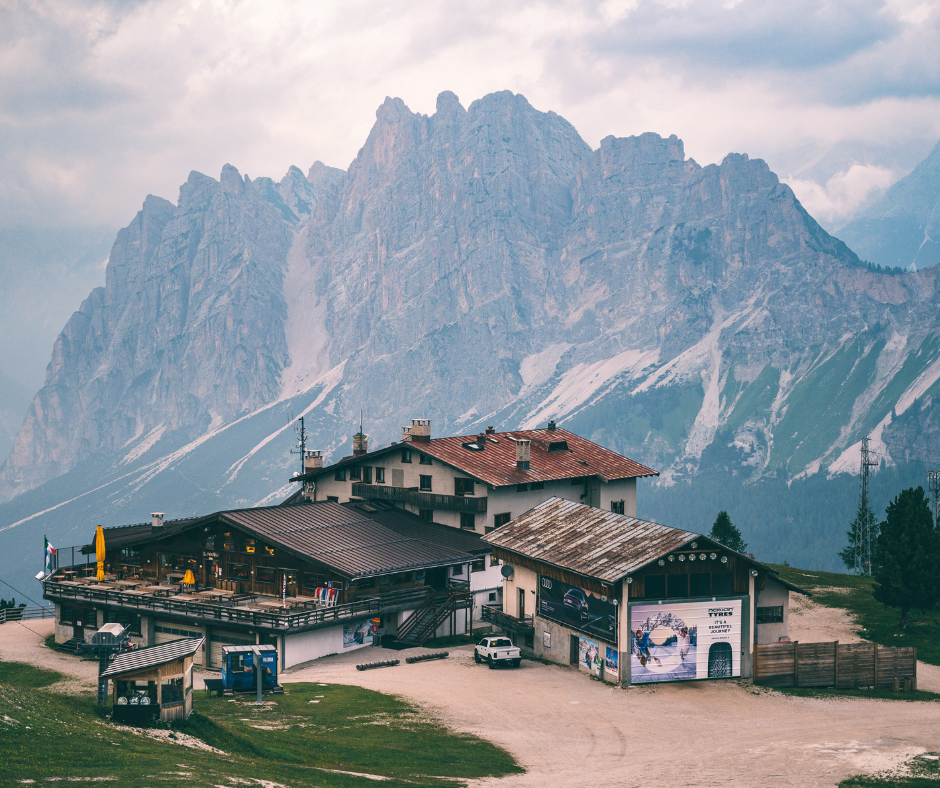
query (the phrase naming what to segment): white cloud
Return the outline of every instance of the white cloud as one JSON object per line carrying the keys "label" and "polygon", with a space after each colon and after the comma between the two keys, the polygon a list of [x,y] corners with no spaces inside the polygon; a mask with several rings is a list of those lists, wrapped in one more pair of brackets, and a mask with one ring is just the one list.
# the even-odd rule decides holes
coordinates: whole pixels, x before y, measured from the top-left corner
{"label": "white cloud", "polygon": [[859,209],[898,180],[905,173],[880,166],[853,164],[849,169],[832,176],[823,186],[811,180],[799,179],[786,180],[806,210],[824,226],[836,227],[851,219]]}

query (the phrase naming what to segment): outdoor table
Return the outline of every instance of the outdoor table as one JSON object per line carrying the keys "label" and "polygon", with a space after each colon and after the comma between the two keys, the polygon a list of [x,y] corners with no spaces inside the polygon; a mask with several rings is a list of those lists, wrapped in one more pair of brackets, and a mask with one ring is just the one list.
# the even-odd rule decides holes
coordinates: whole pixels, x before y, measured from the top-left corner
{"label": "outdoor table", "polygon": [[212,693],[216,693],[216,695],[221,697],[223,695],[225,688],[224,679],[206,679],[204,680],[206,695],[207,697],[211,697]]}

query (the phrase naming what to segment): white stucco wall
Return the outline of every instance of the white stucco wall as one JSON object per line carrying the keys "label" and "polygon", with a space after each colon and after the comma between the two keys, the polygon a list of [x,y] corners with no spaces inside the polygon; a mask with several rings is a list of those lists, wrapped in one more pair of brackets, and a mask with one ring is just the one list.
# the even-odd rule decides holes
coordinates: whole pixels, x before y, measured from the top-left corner
{"label": "white stucco wall", "polygon": [[285,663],[283,667],[288,668],[331,654],[347,653],[359,649],[370,647],[372,643],[343,647],[343,625],[338,626],[285,635],[284,654]]}
{"label": "white stucco wall", "polygon": [[763,590],[758,593],[756,607],[783,606],[783,622],[775,624],[757,624],[757,643],[762,644],[775,643],[788,636],[789,590],[781,584],[768,577]]}

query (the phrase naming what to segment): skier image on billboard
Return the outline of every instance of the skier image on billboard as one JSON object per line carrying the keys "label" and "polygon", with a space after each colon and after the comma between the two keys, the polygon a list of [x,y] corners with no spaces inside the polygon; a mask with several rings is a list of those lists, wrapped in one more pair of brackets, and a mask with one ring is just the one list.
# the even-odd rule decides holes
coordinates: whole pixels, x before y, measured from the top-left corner
{"label": "skier image on billboard", "polygon": [[638,682],[697,678],[697,626],[688,626],[685,621],[671,612],[664,611],[647,617],[636,623],[631,636],[632,670],[632,680]]}

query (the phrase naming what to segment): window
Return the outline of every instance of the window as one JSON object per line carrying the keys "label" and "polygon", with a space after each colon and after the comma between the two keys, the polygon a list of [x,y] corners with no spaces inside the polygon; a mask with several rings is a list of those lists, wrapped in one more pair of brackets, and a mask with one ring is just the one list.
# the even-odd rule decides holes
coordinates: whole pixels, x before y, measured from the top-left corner
{"label": "window", "polygon": [[496,602],[496,592],[489,592],[488,597],[488,601],[491,602]]}
{"label": "window", "polygon": [[611,501],[611,512],[613,513],[622,515],[625,514],[625,501],[622,499],[618,501]]}
{"label": "window", "polygon": [[205,546],[207,550],[214,550],[216,543],[216,536],[211,534],[206,536],[205,541]]}
{"label": "window", "polygon": [[303,576],[303,587],[306,589],[314,590],[322,585],[322,576],[314,573],[305,572]]}
{"label": "window", "polygon": [[433,521],[433,509],[419,509],[419,517],[424,520]]}
{"label": "window", "polygon": [[419,453],[419,463],[425,465],[432,465],[432,459],[430,456],[423,453]]}
{"label": "window", "polygon": [[452,576],[459,576],[463,574],[462,566],[458,565],[454,565],[456,566],[452,566],[451,573]]}
{"label": "window", "polygon": [[[128,611],[121,611],[105,610],[104,617],[104,623],[117,623],[127,628],[130,635],[141,636],[141,616]],[[199,633],[198,637],[202,637],[202,633]]]}
{"label": "window", "polygon": [[256,572],[256,578],[257,582],[266,584],[275,582],[275,567],[257,567]]}
{"label": "window", "polygon": [[644,599],[661,599],[666,597],[666,575],[663,574],[659,575],[647,575],[644,580]]}
{"label": "window", "polygon": [[499,565],[499,559],[492,555],[490,557],[490,566],[493,567],[498,567]]}
{"label": "window", "polygon": [[385,469],[380,467],[375,467],[375,482],[379,484],[385,484]]}
{"label": "window", "polygon": [[161,692],[161,701],[163,706],[169,705],[178,704],[183,702],[183,680],[181,676],[178,678],[164,679],[162,683]]}
{"label": "window", "polygon": [[711,573],[707,572],[699,572],[690,574],[690,596],[694,597],[711,596]]}
{"label": "window", "polygon": [[140,565],[140,550],[136,548],[125,547],[120,550],[120,563]]}
{"label": "window", "polygon": [[548,452],[563,451],[567,451],[568,449],[567,440],[562,440],[560,441],[555,441],[549,442],[548,448]]}
{"label": "window", "polygon": [[401,462],[404,463],[412,463],[412,449],[402,449]]}
{"label": "window", "polygon": [[471,563],[471,572],[475,573],[485,571],[485,559],[481,558]]}
{"label": "window", "polygon": [[688,596],[688,575],[684,574],[672,574],[667,576],[667,597],[671,598]]}
{"label": "window", "polygon": [[350,480],[361,480],[362,476],[362,468],[358,466],[350,468]]}
{"label": "window", "polygon": [[234,540],[231,532],[224,532],[223,535],[223,550],[234,551],[236,549]]}
{"label": "window", "polygon": [[455,478],[455,495],[459,496],[474,495],[474,480],[462,478]]}
{"label": "window", "polygon": [[464,530],[475,530],[475,515],[472,513],[460,513],[460,528]]}
{"label": "window", "polygon": [[199,638],[203,637],[203,633],[198,630],[183,629],[179,628],[162,626],[155,626],[155,632],[163,634],[173,635],[179,638]]}
{"label": "window", "polygon": [[372,483],[372,467],[362,467],[362,479],[363,483],[370,484]]}
{"label": "window", "polygon": [[756,607],[756,623],[760,624],[783,623],[783,606],[774,606],[760,607]]}
{"label": "window", "polygon": [[516,492],[518,493],[525,492],[529,490],[529,485],[527,484],[518,484],[516,487]]}
{"label": "window", "polygon": [[338,496],[332,496],[328,495],[327,497],[327,501],[330,502],[334,502],[338,503]]}
{"label": "window", "polygon": [[419,475],[419,489],[422,491],[432,491],[432,477],[429,475]]}
{"label": "window", "polygon": [[712,574],[712,596],[728,596],[734,594],[733,583],[733,573],[729,571],[723,572],[716,572]]}
{"label": "window", "polygon": [[511,513],[500,513],[494,515],[494,528],[498,528],[507,523],[511,520]]}
{"label": "window", "polygon": [[229,563],[228,568],[228,579],[233,579],[246,580],[250,579],[250,572],[249,565],[245,564],[241,564]]}
{"label": "window", "polygon": [[256,553],[256,546],[255,539],[250,538],[246,540],[245,548],[245,552],[251,554]]}
{"label": "window", "polygon": [[342,469],[337,469],[334,474],[334,481],[346,481],[346,468]]}
{"label": "window", "polygon": [[540,490],[544,489],[544,482],[533,482],[529,484],[529,489],[534,491],[536,490]]}

